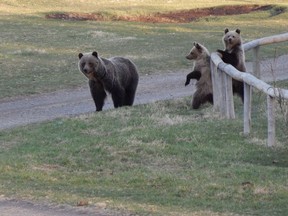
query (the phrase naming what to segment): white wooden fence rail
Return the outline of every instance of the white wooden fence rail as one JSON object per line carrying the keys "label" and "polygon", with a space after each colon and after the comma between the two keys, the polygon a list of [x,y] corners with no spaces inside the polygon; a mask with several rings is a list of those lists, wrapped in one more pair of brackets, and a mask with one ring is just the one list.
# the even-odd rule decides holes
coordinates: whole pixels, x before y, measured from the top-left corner
{"label": "white wooden fence rail", "polygon": [[[211,53],[211,70],[213,90],[214,111],[219,112],[222,117],[230,119],[235,118],[232,84],[232,78],[244,82],[244,117],[243,124],[244,126],[243,131],[245,135],[250,134],[251,120],[251,110],[252,88],[253,87],[261,91],[267,95],[267,108],[268,130],[268,135],[267,144],[269,147],[275,145],[275,104],[276,98],[279,98],[288,100],[288,90],[284,89],[276,88],[259,79],[260,75],[259,50],[260,46],[265,45],[287,41],[288,41],[288,32],[283,34],[257,39],[243,45],[245,52],[252,49],[253,51],[253,72],[248,71],[245,73],[239,71],[229,64],[224,63],[216,52]],[[288,67],[287,72],[288,74]]]}

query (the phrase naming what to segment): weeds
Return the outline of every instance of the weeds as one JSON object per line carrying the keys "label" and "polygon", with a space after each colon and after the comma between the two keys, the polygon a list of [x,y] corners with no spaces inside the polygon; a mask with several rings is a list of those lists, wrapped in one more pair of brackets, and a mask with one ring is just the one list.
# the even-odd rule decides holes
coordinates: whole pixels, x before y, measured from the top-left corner
{"label": "weeds", "polygon": [[288,130],[288,100],[283,98],[283,94],[281,89],[278,89],[279,93],[280,93],[280,97],[277,98],[277,101],[280,107],[280,110],[282,114],[285,124]]}
{"label": "weeds", "polygon": [[283,90],[287,89],[287,86],[283,88],[281,88],[281,82],[278,82],[276,81],[277,77],[276,71],[279,70],[279,65],[281,65],[281,63],[277,62],[277,49],[275,49],[274,52],[274,57],[271,62],[270,65],[270,73],[272,77],[273,81],[273,86],[276,93],[276,90],[279,94],[279,97],[276,98],[277,103],[278,101],[279,108],[281,115],[279,119],[283,121],[286,129],[283,130],[287,130],[288,128],[288,99],[285,99],[283,95]]}
{"label": "weeds", "polygon": [[[50,122],[0,132],[1,141],[0,154],[0,171],[1,193],[10,196],[38,199],[53,202],[75,205],[81,200],[87,200],[90,206],[102,202],[109,208],[114,208],[139,215],[204,215],[208,212],[212,215],[280,215],[287,210],[285,203],[288,198],[288,192],[285,187],[287,179],[287,146],[283,145],[270,149],[261,143],[266,139],[265,117],[261,112],[254,113],[258,119],[249,138],[241,135],[242,121],[237,119],[232,121],[222,120],[213,115],[212,105],[196,111],[188,109],[189,98],[170,101],[164,101],[151,104],[115,109],[95,114],[83,115],[74,118],[60,119]],[[236,110],[238,116],[242,109],[240,104]],[[285,132],[278,134],[280,140]]]}
{"label": "weeds", "polygon": [[283,6],[273,6],[270,10],[271,17],[279,15],[286,12],[287,11],[287,7]]}

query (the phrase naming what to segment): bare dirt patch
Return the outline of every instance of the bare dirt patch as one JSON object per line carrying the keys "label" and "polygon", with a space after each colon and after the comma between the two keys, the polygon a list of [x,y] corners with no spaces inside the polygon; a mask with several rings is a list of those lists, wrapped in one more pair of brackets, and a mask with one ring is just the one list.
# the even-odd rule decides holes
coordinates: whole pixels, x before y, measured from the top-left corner
{"label": "bare dirt patch", "polygon": [[174,12],[164,13],[157,13],[147,16],[105,16],[100,13],[57,13],[47,14],[46,17],[48,19],[76,20],[81,21],[91,20],[100,21],[122,21],[141,22],[164,23],[186,23],[190,22],[195,21],[200,18],[214,16],[222,16],[243,14],[247,14],[252,12],[270,10],[274,7],[271,5],[234,5],[232,6],[223,6],[206,8],[202,8],[187,10],[183,10]]}

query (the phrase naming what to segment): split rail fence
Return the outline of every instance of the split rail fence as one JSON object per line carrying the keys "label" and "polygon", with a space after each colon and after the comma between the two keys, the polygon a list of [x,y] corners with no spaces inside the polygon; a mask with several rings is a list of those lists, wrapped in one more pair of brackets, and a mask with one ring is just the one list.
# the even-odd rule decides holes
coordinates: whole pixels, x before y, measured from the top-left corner
{"label": "split rail fence", "polygon": [[[267,145],[270,147],[275,145],[275,105],[277,97],[288,101],[288,90],[286,89],[276,88],[257,78],[255,78],[260,76],[260,67],[259,52],[260,46],[276,43],[288,41],[288,33],[281,34],[254,40],[243,45],[245,52],[252,50],[253,54],[253,71],[244,73],[239,71],[229,64],[224,63],[217,53],[211,53],[211,70],[213,90],[214,111],[219,112],[222,117],[230,119],[235,118],[234,104],[232,86],[232,78],[244,82],[244,118],[243,122],[244,126],[243,129],[244,135],[249,135],[251,126],[252,86],[253,87],[261,91],[267,95],[267,109],[268,131]],[[288,74],[288,67],[287,72]]]}

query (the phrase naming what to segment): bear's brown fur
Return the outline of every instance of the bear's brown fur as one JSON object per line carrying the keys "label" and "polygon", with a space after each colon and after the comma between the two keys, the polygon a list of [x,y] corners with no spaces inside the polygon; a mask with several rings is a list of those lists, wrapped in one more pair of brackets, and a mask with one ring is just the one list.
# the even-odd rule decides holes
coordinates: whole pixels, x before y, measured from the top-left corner
{"label": "bear's brown fur", "polygon": [[201,104],[203,104],[207,102],[213,103],[213,92],[211,76],[210,63],[210,54],[206,47],[205,47],[199,43],[194,42],[194,46],[192,48],[190,52],[186,57],[189,60],[194,60],[194,68],[192,72],[187,75],[185,85],[186,86],[190,83],[190,79],[194,79],[198,80],[196,84],[196,91],[193,96],[192,104],[192,108],[194,109],[198,109],[199,108]]}
{"label": "bear's brown fur", "polygon": [[135,95],[138,83],[139,77],[138,73],[137,68],[134,63],[130,60],[122,57],[113,57],[108,59],[99,57],[97,52],[93,52],[92,54],[86,54],[78,53],[79,61],[78,66],[80,71],[89,79],[89,83],[90,91],[96,107],[96,111],[101,111],[104,105],[104,101],[107,96],[106,92],[110,93],[112,97],[113,103],[115,108],[128,105],[129,106],[133,105]]}
{"label": "bear's brown fur", "polygon": [[[240,30],[238,29],[231,31],[230,30],[226,28],[224,31],[224,35],[222,39],[225,48],[224,52],[223,50],[217,50],[217,51],[224,62],[233,66],[238,70],[242,72],[246,72],[245,59],[245,54],[242,45],[242,39],[240,34]],[[243,102],[244,100],[244,89],[243,82],[239,81],[233,79],[233,93],[237,93],[241,98]]]}

